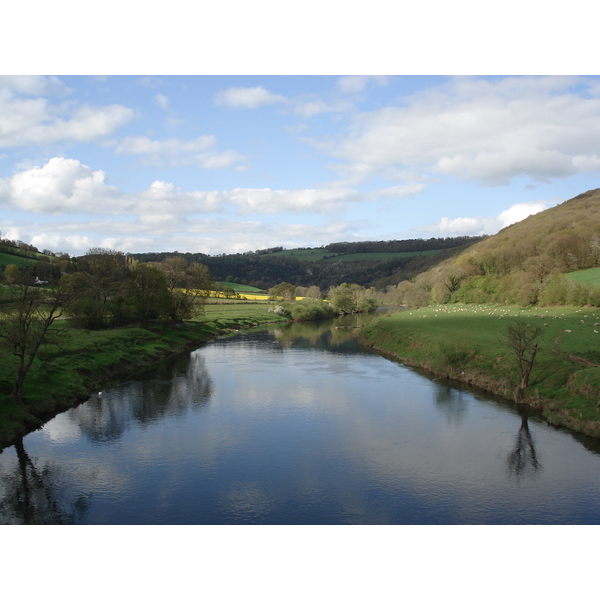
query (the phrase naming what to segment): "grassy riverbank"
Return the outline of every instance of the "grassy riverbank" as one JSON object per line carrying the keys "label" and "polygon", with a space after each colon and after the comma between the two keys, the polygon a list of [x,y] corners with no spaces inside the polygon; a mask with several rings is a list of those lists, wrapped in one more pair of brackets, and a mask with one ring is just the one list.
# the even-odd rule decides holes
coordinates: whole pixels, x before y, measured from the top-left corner
{"label": "grassy riverbank", "polygon": [[268,311],[272,303],[219,302],[206,305],[204,316],[180,324],[168,323],[154,323],[146,328],[132,327],[95,331],[71,328],[65,320],[55,324],[60,333],[60,346],[48,345],[41,350],[25,381],[23,406],[16,404],[10,397],[14,365],[11,356],[3,355],[0,364],[0,448],[12,443],[16,437],[39,426],[54,415],[78,403],[107,383],[147,368],[163,358],[197,346],[220,335],[266,323],[287,320]]}
{"label": "grassy riverbank", "polygon": [[548,422],[600,438],[600,325],[600,309],[561,306],[532,308],[509,307],[494,305],[445,305],[390,313],[364,327],[358,335],[362,343],[383,353],[400,359],[406,364],[424,368],[442,376],[474,385],[507,398],[512,398],[519,381],[515,357],[508,348],[502,345],[507,324],[518,317],[541,326],[544,331],[539,339],[539,350],[531,376],[528,393],[523,402],[540,409]]}

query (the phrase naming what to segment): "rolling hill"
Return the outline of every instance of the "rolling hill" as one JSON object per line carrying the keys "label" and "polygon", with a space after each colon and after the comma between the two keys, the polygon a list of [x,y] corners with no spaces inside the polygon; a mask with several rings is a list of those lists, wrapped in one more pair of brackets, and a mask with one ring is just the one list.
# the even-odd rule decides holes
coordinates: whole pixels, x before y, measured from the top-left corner
{"label": "rolling hill", "polygon": [[587,281],[571,274],[600,267],[600,188],[583,193],[559,205],[531,216],[474,245],[414,278],[412,282],[402,283],[396,290],[403,301],[416,307],[431,303],[466,302],[489,302],[516,303],[524,305],[539,303],[569,303],[573,304],[600,303],[600,290]]}

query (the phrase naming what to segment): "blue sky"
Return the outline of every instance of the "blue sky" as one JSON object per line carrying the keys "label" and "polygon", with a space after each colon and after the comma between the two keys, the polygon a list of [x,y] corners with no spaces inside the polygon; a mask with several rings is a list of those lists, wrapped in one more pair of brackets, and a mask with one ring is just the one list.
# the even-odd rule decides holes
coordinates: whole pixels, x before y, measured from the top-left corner
{"label": "blue sky", "polygon": [[319,246],[330,242],[489,234],[526,216],[600,185],[600,78],[576,76],[300,76],[170,75],[110,76],[1,76],[0,80],[0,229],[2,237],[22,240],[42,248],[78,255],[97,245],[129,252],[178,250],[211,254],[239,252],[274,246]]}

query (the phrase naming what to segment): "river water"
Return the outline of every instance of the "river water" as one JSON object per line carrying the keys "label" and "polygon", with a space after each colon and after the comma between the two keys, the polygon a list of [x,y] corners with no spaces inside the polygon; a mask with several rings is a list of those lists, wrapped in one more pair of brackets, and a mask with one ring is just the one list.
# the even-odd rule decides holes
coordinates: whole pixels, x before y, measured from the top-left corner
{"label": "river water", "polygon": [[357,344],[351,330],[368,315],[318,323],[295,324],[250,331],[217,340],[125,382],[108,388],[77,407],[55,417],[42,428],[0,453],[0,523],[153,524],[600,524],[600,442],[551,427],[532,413],[518,412],[512,403],[432,377],[370,352]]}

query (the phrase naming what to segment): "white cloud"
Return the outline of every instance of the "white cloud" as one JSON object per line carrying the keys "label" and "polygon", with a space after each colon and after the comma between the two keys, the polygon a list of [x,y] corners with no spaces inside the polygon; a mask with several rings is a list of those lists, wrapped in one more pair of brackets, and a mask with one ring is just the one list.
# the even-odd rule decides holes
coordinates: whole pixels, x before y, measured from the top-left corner
{"label": "white cloud", "polygon": [[474,235],[481,235],[485,234],[492,235],[504,228],[555,205],[559,201],[550,201],[546,202],[529,202],[516,204],[494,217],[462,217],[451,219],[443,216],[439,222],[419,227],[415,230],[425,233],[443,236]]}
{"label": "white cloud", "polygon": [[242,214],[254,213],[265,214],[270,214],[286,212],[318,212],[322,213],[339,208],[349,203],[361,200],[361,196],[355,191],[350,189],[312,189],[290,190],[273,190],[269,188],[258,189],[236,188],[221,195],[224,200],[239,207]]}
{"label": "white cloud", "polygon": [[329,243],[333,240],[359,240],[358,236],[354,233],[358,226],[354,223],[337,221],[314,224],[265,223],[258,221],[232,221],[225,218],[220,219],[184,218],[168,215],[163,218],[154,218],[150,215],[134,220],[100,221],[73,223],[33,223],[29,221],[17,225],[7,222],[0,222],[0,227],[4,237],[11,239],[21,239],[39,248],[76,255],[84,254],[91,247],[105,247],[127,252],[176,250],[211,254],[244,252],[279,245],[286,247],[298,247]]}
{"label": "white cloud", "polygon": [[223,106],[227,106],[231,108],[241,108],[256,109],[264,106],[279,105],[287,112],[294,113],[302,118],[307,119],[323,113],[338,113],[353,110],[353,105],[346,101],[340,100],[332,102],[327,102],[314,95],[303,95],[290,98],[280,95],[274,94],[260,86],[253,88],[235,87],[218,92],[215,97],[215,104]]}
{"label": "white cloud", "polygon": [[86,105],[81,106],[71,102],[52,106],[46,98],[17,98],[10,89],[0,87],[0,147],[9,147],[73,141],[78,142],[89,142],[104,138],[129,121],[134,117],[134,110],[123,106],[113,105],[95,107]]}
{"label": "white cloud", "polygon": [[310,118],[319,114],[331,112],[337,113],[349,111],[353,108],[353,105],[347,102],[339,102],[327,103],[321,99],[309,100],[298,99],[293,100],[294,104],[293,112],[303,118]]}
{"label": "white cloud", "polygon": [[70,91],[58,77],[54,76],[43,76],[28,75],[24,76],[0,76],[0,88],[10,89],[19,94],[32,95],[61,94],[65,94]]}
{"label": "white cloud", "polygon": [[173,166],[190,165],[194,164],[207,169],[220,168],[227,168],[236,163],[244,162],[246,158],[238,152],[231,150],[220,152],[215,151],[216,139],[214,135],[204,135],[192,140],[182,140],[178,138],[171,138],[163,140],[152,140],[145,136],[131,136],[124,139],[115,150],[116,154],[143,155],[149,164],[160,166],[167,164]]}
{"label": "white cloud", "polygon": [[593,94],[591,88],[581,91],[575,84],[585,87],[585,80],[571,77],[512,77],[492,81],[474,78],[458,78],[407,98],[404,104],[356,115],[345,136],[311,141],[317,148],[342,161],[337,166],[342,176],[355,184],[373,175],[392,174],[409,169],[417,169],[432,176],[447,175],[460,179],[475,180],[485,185],[504,185],[522,174],[540,182],[568,176],[587,170],[599,171],[598,145],[600,141],[600,97]]}
{"label": "white cloud", "polygon": [[[12,209],[51,214],[94,213],[116,215],[150,215],[154,214],[183,215],[203,214],[233,209],[243,214],[310,213],[325,213],[368,198],[349,188],[278,190],[267,188],[238,188],[222,191],[208,191],[202,190],[187,192],[177,188],[172,183],[156,180],[146,190],[136,193],[126,193],[106,183],[106,175],[102,170],[95,171],[76,160],[56,157],[41,167],[34,167],[0,180],[0,204]],[[219,156],[213,156],[213,160],[219,160]]]}
{"label": "white cloud", "polygon": [[287,99],[283,96],[271,93],[261,86],[251,88],[241,87],[234,87],[218,92],[215,97],[215,103],[218,105],[227,106],[233,108],[245,108],[254,109],[265,106],[281,103],[286,103]]}
{"label": "white cloud", "polygon": [[426,186],[423,184],[419,183],[417,184],[413,184],[394,186],[374,191],[367,194],[367,196],[370,200],[387,199],[395,199],[411,197],[424,191]]}
{"label": "white cloud", "polygon": [[165,111],[169,110],[168,109],[169,102],[168,97],[163,94],[160,93],[156,94],[155,99],[160,108],[161,108]]}
{"label": "white cloud", "polygon": [[388,79],[386,76],[343,76],[339,78],[336,83],[341,93],[346,94],[362,92],[367,86],[370,81],[374,81],[379,85],[387,85]]}
{"label": "white cloud", "polygon": [[84,207],[91,208],[97,200],[109,201],[114,199],[118,194],[117,190],[105,184],[105,174],[101,171],[93,171],[88,167],[73,159],[54,158],[41,168],[37,167],[16,174],[9,180],[0,180],[0,201],[22,210],[47,213],[62,213],[82,210]]}

